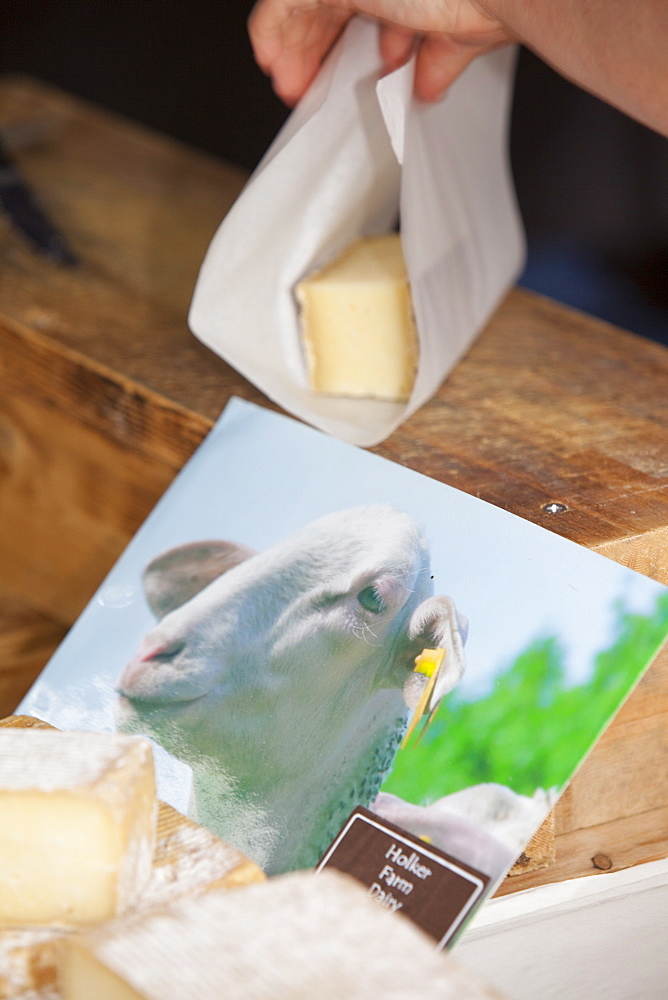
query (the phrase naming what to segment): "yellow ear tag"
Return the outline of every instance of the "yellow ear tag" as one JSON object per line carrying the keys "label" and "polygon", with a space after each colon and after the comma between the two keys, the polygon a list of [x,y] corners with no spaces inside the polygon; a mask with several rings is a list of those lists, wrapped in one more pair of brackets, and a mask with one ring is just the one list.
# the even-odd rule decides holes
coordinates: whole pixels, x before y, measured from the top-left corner
{"label": "yellow ear tag", "polygon": [[424,649],[415,659],[415,672],[424,674],[428,679],[420,698],[411,718],[406,732],[401,744],[401,750],[405,747],[417,724],[425,713],[445,656],[445,649],[440,647],[436,649]]}

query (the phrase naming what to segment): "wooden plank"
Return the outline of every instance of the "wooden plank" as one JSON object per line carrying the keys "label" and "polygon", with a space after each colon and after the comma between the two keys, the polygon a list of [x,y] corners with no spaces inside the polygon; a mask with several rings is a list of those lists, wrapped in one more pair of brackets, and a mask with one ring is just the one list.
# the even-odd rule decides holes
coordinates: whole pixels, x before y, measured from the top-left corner
{"label": "wooden plank", "polygon": [[[643,340],[540,297],[516,290],[506,299],[461,365],[457,367],[434,399],[401,428],[382,447],[380,452],[591,548],[648,571],[668,583],[668,548],[665,543],[668,521],[668,351],[660,345]],[[567,509],[555,515],[545,511],[545,505],[557,501]]]}
{"label": "wooden plank", "polygon": [[[77,271],[58,268],[32,255],[0,220],[0,519],[12,529],[0,532],[0,590],[63,628],[72,622],[145,516],[211,426],[232,393],[272,406],[252,385],[200,345],[187,330],[187,311],[197,271],[210,238],[245,180],[238,171],[32,80],[0,80],[0,124],[23,170],[84,261]],[[534,295],[514,289],[436,396],[375,452],[470,493],[668,583],[668,350]],[[647,860],[668,849],[661,824],[668,801],[664,778],[668,672],[665,652],[632,696],[602,742],[581,769],[556,811],[557,859],[548,869],[512,878],[512,889],[592,870],[591,856],[609,851],[614,865]],[[25,684],[28,668],[17,667],[17,685]],[[558,514],[547,512],[551,501],[564,507]]]}
{"label": "wooden plank", "polygon": [[668,649],[666,645],[578,771],[555,808],[555,860],[545,869],[515,876],[500,886],[499,895],[537,885],[604,871],[611,871],[668,856],[668,670]]}
{"label": "wooden plank", "polygon": [[539,885],[611,871],[617,871],[631,866],[665,858],[668,854],[668,807],[664,806],[639,814],[631,815],[611,823],[565,831],[555,838],[556,860],[539,871],[507,878],[498,889],[496,895],[503,895]]}
{"label": "wooden plank", "polygon": [[[114,411],[114,385],[79,365],[73,369],[76,375],[60,398],[72,403],[61,407],[53,403],[54,393],[35,391],[33,382],[26,378],[24,391],[9,391],[3,398],[1,420],[5,475],[0,493],[0,519],[13,529],[0,534],[0,564],[8,571],[1,584],[8,593],[66,624],[74,620],[179,468],[177,460],[165,461],[158,447],[142,447],[147,436],[153,439],[150,428],[143,433],[141,413],[150,413],[152,425],[163,425],[165,438],[179,420],[169,407],[127,406]],[[86,417],[97,408],[120,429],[118,435],[102,430]],[[197,438],[188,436],[187,427],[181,425],[181,463],[196,444]],[[59,371],[69,366],[55,363],[40,370],[57,390]],[[21,355],[18,350],[11,360],[12,366]],[[86,371],[86,377],[77,380],[77,373]],[[128,392],[125,399],[136,399]]]}
{"label": "wooden plank", "polygon": [[9,594],[66,623],[72,622],[179,468],[196,447],[232,392],[260,401],[263,397],[227,366],[218,363],[187,331],[187,310],[198,267],[213,232],[245,180],[241,172],[32,81],[11,79],[0,82],[0,123],[21,168],[82,259],[80,269],[59,268],[31,253],[0,219],[0,375],[4,392],[0,401],[0,457],[4,468],[0,490],[0,517],[13,531],[0,533],[0,583]]}
{"label": "wooden plank", "polygon": [[80,269],[59,268],[27,251],[5,223],[0,225],[0,313],[22,327],[44,333],[61,347],[82,350],[85,356],[187,407],[215,419],[231,389],[244,380],[212,361],[212,354],[188,333],[187,312],[198,269],[213,233],[246,180],[243,172],[33,81],[6,77],[0,84],[0,127],[9,138],[16,162],[82,260]]}
{"label": "wooden plank", "polygon": [[13,711],[65,635],[66,627],[28,605],[0,594],[0,719]]}

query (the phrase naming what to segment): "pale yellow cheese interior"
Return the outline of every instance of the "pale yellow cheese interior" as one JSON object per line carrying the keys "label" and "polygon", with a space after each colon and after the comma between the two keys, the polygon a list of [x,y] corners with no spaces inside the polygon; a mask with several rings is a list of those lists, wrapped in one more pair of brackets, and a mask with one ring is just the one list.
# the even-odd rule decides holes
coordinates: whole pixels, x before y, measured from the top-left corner
{"label": "pale yellow cheese interior", "polygon": [[154,850],[157,806],[151,745],[145,739],[109,734],[73,733],[44,730],[1,730],[0,735],[0,922],[76,925],[94,923],[123,913],[135,900],[148,881]]}
{"label": "pale yellow cheese interior", "polygon": [[69,949],[66,961],[62,963],[59,979],[60,992],[64,1000],[146,1000],[146,994],[138,992],[129,985],[122,977],[117,975],[103,964],[90,952],[73,944]]}
{"label": "pale yellow cheese interior", "polygon": [[296,297],[300,307],[300,321],[311,389],[317,393],[398,401],[406,400],[410,396],[417,368],[418,344],[408,279],[399,234],[391,234],[358,240],[334,262],[302,280],[296,287]]}

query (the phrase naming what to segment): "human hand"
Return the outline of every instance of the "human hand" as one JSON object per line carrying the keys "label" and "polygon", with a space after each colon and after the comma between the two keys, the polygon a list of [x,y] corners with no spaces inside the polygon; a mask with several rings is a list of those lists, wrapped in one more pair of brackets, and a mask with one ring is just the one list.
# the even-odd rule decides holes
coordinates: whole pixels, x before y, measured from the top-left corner
{"label": "human hand", "polygon": [[257,62],[272,79],[275,91],[289,105],[296,104],[316,74],[321,63],[351,17],[357,13],[380,22],[380,54],[386,72],[404,64],[416,47],[415,94],[424,101],[436,101],[469,63],[479,54],[514,40],[508,30],[475,0],[314,0],[258,0],[249,18],[249,33]]}

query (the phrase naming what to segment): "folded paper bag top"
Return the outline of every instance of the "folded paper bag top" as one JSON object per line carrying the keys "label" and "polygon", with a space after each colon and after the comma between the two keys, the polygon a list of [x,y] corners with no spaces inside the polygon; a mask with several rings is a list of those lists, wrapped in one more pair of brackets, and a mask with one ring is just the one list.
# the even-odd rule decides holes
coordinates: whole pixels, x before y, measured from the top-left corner
{"label": "folded paper bag top", "polygon": [[[287,121],[216,233],[202,265],[189,316],[194,334],[286,410],[335,436],[362,446],[376,445],[430,398],[473,341],[522,267],[523,236],[507,159],[507,128],[515,55],[510,48],[479,57],[452,86],[444,100],[429,106],[413,99],[411,63],[381,79],[376,25],[353,18],[311,87]],[[294,287],[308,273],[328,262],[360,236],[389,231],[400,214],[402,239],[419,339],[418,369],[410,399],[400,402],[318,395],[309,388]]]}

